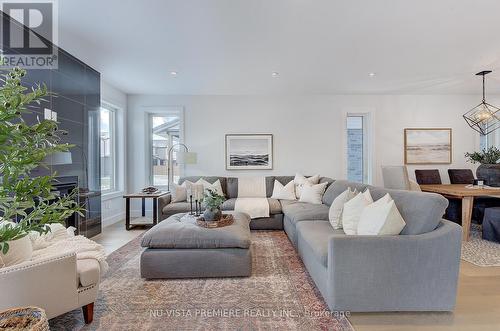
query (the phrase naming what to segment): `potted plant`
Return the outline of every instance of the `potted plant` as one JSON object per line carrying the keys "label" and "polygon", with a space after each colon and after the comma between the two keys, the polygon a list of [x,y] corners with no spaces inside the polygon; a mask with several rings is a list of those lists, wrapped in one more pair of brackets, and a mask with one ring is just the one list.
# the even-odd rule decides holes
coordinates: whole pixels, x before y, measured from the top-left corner
{"label": "potted plant", "polygon": [[204,202],[206,207],[203,216],[205,221],[216,221],[220,220],[222,216],[221,207],[222,203],[226,200],[224,196],[218,194],[215,190],[207,189],[203,197]]}
{"label": "potted plant", "polygon": [[466,153],[465,156],[469,162],[476,163],[480,163],[480,166],[477,168],[476,173],[477,178],[484,181],[486,185],[496,187],[500,187],[500,151],[496,146],[492,146],[487,149],[484,149],[480,152]]}
{"label": "potted plant", "polygon": [[57,196],[54,192],[52,184],[55,180],[55,173],[45,176],[33,176],[32,171],[38,167],[46,167],[44,160],[50,155],[57,152],[67,152],[73,145],[60,143],[60,135],[64,132],[58,129],[58,124],[51,120],[43,120],[31,125],[27,124],[23,119],[23,114],[27,113],[35,104],[39,104],[49,93],[44,85],[37,85],[29,89],[21,85],[21,80],[26,74],[25,70],[16,68],[2,75],[0,91],[0,241],[0,258],[6,258],[10,247],[19,247],[13,243],[26,237],[32,230],[44,235],[50,231],[49,223],[60,223],[75,212],[81,213],[82,209],[77,203],[77,190],[66,196]]}

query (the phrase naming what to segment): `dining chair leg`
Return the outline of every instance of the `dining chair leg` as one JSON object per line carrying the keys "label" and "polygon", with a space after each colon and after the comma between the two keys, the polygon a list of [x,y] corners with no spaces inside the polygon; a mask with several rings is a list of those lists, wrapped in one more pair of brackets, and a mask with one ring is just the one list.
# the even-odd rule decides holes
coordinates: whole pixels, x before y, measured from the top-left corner
{"label": "dining chair leg", "polygon": [[463,241],[468,241],[469,239],[471,223],[474,197],[470,196],[467,196],[462,198],[462,225],[463,237]]}

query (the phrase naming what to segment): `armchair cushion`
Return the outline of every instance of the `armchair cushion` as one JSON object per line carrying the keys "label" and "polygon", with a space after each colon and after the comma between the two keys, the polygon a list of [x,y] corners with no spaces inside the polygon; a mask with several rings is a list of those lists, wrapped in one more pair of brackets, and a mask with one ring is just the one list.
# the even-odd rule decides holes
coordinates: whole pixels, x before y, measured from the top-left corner
{"label": "armchair cushion", "polygon": [[77,270],[77,286],[88,286],[93,285],[98,283],[100,278],[100,269],[99,262],[94,259],[85,259],[81,260],[77,260],[76,266]]}

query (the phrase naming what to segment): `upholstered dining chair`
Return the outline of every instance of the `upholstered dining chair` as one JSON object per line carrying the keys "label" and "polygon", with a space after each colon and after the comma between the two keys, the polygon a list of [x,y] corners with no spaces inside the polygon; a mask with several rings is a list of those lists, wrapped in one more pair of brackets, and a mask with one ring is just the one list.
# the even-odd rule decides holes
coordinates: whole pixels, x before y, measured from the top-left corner
{"label": "upholstered dining chair", "polygon": [[[418,168],[415,172],[416,179],[419,185],[438,185],[442,184],[441,176],[438,169],[424,169],[418,170]],[[447,209],[446,208],[445,218],[456,223],[461,224],[461,200],[448,197],[445,197],[449,200],[449,205]]]}
{"label": "upholstered dining chair", "polygon": [[385,188],[403,190],[420,191],[420,186],[409,178],[408,173],[406,166],[382,166],[382,175]]}
{"label": "upholstered dining chair", "polygon": [[418,185],[438,184],[442,184],[441,177],[438,169],[430,169],[418,170],[419,169],[415,170],[415,174]]}
{"label": "upholstered dining chair", "polygon": [[[472,219],[476,222],[480,224],[483,222],[486,207],[487,208],[491,208],[500,207],[500,199],[492,197],[476,197],[474,200],[474,204],[473,208]],[[473,173],[471,169],[448,169],[448,172],[451,184],[472,184],[475,178]]]}
{"label": "upholstered dining chair", "polygon": [[473,182],[475,178],[473,173],[471,169],[448,169],[448,173],[451,185],[452,184],[473,184]]}

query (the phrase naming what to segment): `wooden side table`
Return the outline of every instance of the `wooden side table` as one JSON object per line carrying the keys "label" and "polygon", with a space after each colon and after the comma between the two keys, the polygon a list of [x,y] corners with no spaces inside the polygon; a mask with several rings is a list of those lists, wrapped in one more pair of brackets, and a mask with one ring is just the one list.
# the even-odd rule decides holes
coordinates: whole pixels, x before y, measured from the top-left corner
{"label": "wooden side table", "polygon": [[[158,216],[157,205],[158,207],[158,199],[163,196],[170,192],[161,191],[160,192],[150,193],[152,194],[142,193],[137,193],[127,194],[122,197],[126,199],[126,230],[129,230],[134,227],[139,226],[144,226],[151,225],[153,226],[157,224]],[[145,212],[146,208],[145,203],[146,199],[152,199],[153,204],[152,217],[152,224],[146,224],[148,223],[140,224],[131,224],[130,211],[130,200],[134,198],[138,198],[142,199],[142,217],[145,217]]]}

